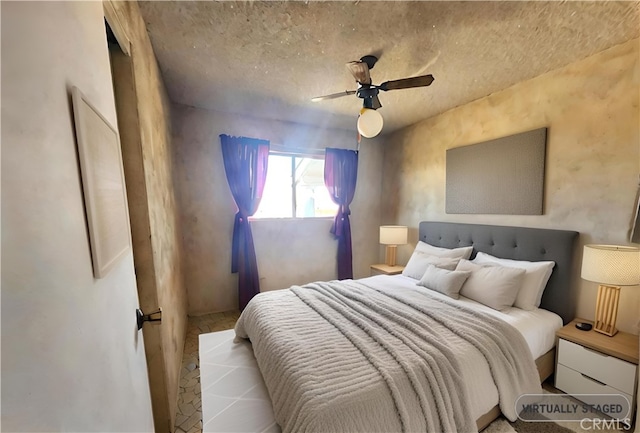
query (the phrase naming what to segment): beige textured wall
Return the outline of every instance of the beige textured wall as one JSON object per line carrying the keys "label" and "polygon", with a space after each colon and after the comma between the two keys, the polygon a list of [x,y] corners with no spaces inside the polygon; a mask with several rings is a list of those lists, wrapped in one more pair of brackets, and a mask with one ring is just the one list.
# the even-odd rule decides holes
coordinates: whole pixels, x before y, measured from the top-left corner
{"label": "beige textured wall", "polygon": [[[172,105],[172,111],[177,185],[183,229],[185,278],[189,299],[189,315],[237,309],[237,275],[230,273],[232,228],[236,209],[226,180],[220,147],[219,133],[269,139],[273,144],[317,148],[329,147],[356,148],[354,132],[310,127],[291,123],[268,121],[177,105]],[[283,288],[312,281],[337,278],[336,259],[337,243],[329,232],[331,219],[296,220],[290,219],[275,220],[256,220],[251,222],[263,291]],[[358,180],[355,197],[351,207],[354,277],[369,276],[369,265],[376,262],[378,257],[377,228],[379,224],[382,159],[382,148],[377,141],[363,139],[360,150]]]}
{"label": "beige textured wall", "polygon": [[154,428],[142,334],[137,332],[134,312],[138,302],[132,254],[127,254],[103,279],[94,279],[93,274],[70,97],[71,86],[78,86],[110,123],[116,127],[116,116],[101,2],[2,2],[2,138],[2,431],[130,431],[151,432]]}
{"label": "beige textured wall", "polygon": [[[130,210],[134,232],[135,263],[142,308],[147,314],[162,306],[163,316],[161,325],[145,325],[145,336],[149,335],[149,343],[146,347],[151,366],[150,370],[156,428],[165,432],[173,428],[176,411],[180,374],[186,331],[187,296],[182,273],[182,258],[179,220],[174,189],[172,155],[170,105],[166,91],[137,2],[111,2],[132,46],[133,80],[137,97],[137,105],[131,108],[137,116],[137,123],[130,126],[136,130],[122,131],[138,137],[137,149],[132,150],[129,155],[126,175],[132,179],[131,188],[137,190],[135,200],[130,200]],[[164,369],[164,378],[158,373]]]}
{"label": "beige textured wall", "polygon": [[[636,39],[570,65],[457,108],[386,137],[383,198],[384,219],[412,226],[413,244],[417,238],[417,226],[420,220],[449,221],[576,230],[581,233],[580,243],[627,243],[640,170],[639,72],[639,43]],[[544,212],[543,216],[445,215],[445,151],[449,148],[476,143],[544,126],[548,127]],[[636,323],[640,314],[640,290],[637,286],[622,289],[620,303],[619,328],[637,334]],[[576,273],[574,283],[579,285],[576,315],[588,319],[593,318],[597,285],[584,281]],[[399,250],[400,260],[406,262],[411,251],[410,245]],[[580,247],[577,259],[583,254]]]}

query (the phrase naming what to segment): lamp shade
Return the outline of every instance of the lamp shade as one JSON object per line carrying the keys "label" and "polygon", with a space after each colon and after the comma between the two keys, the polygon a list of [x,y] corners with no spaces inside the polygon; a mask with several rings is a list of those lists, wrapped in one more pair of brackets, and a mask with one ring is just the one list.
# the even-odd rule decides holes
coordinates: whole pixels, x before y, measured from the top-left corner
{"label": "lamp shade", "polygon": [[586,280],[604,284],[620,286],[630,286],[640,284],[640,249],[635,247],[607,245],[584,245],[582,265],[581,277]]}
{"label": "lamp shade", "polygon": [[357,128],[359,133],[366,138],[370,138],[374,137],[380,133],[382,129],[383,125],[383,119],[381,115],[376,110],[367,108],[363,108],[359,117],[357,121]]}
{"label": "lamp shade", "polygon": [[402,245],[407,243],[408,232],[408,228],[405,226],[396,226],[389,225],[385,226],[380,226],[380,244],[389,245]]}

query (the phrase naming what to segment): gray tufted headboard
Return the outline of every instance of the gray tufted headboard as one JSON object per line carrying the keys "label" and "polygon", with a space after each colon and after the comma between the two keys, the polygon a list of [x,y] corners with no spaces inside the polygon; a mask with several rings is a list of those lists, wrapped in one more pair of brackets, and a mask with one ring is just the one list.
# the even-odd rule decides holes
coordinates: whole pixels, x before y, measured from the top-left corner
{"label": "gray tufted headboard", "polygon": [[437,246],[449,248],[472,245],[474,249],[472,259],[479,250],[497,257],[510,259],[534,261],[551,260],[556,263],[542,298],[541,307],[561,316],[565,325],[575,317],[575,295],[572,291],[571,279],[573,266],[574,245],[580,233],[571,231],[516,227],[424,221],[419,223],[419,240]]}

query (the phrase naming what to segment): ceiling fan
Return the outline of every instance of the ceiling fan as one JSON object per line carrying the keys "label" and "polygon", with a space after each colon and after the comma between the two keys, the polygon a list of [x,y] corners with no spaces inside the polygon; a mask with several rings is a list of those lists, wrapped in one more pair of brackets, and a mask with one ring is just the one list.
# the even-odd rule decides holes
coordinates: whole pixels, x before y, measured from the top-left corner
{"label": "ceiling fan", "polygon": [[[380,90],[385,91],[429,86],[434,80],[432,74],[383,82],[382,84],[376,85],[372,83],[369,71],[373,68],[378,60],[376,56],[368,55],[363,57],[358,61],[353,61],[345,64],[355,79],[358,85],[357,89],[312,98],[312,102],[316,102],[355,94],[359,98],[363,99],[363,109],[358,120],[358,129],[360,134],[368,138],[372,137],[378,134],[382,128],[382,118],[380,114],[374,111],[383,106],[378,97]],[[367,120],[363,120],[366,115]]]}

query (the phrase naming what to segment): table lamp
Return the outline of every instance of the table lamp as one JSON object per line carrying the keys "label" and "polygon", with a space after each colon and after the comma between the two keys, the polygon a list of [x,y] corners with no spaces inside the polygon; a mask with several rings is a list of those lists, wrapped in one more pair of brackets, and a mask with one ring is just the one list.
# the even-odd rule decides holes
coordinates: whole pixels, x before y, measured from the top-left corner
{"label": "table lamp", "polygon": [[585,280],[599,283],[595,315],[594,330],[611,337],[617,333],[616,324],[620,290],[620,286],[632,286],[640,284],[640,249],[635,247],[607,245],[584,245],[581,276]]}
{"label": "table lamp", "polygon": [[408,229],[406,226],[399,226],[387,225],[385,226],[380,226],[380,244],[386,245],[385,260],[386,265],[391,266],[396,266],[396,261],[397,245],[402,245],[407,243]]}

